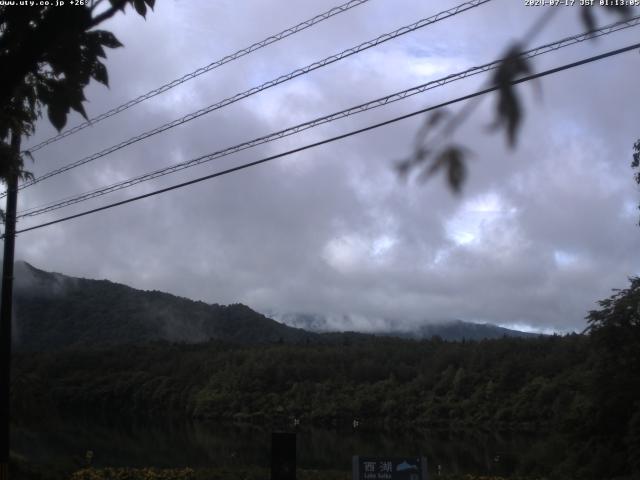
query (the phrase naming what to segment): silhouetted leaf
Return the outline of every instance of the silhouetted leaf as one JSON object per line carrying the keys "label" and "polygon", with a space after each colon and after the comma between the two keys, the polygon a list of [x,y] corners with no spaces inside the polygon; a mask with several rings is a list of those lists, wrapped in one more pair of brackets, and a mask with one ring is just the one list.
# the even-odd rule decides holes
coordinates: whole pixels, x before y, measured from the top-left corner
{"label": "silhouetted leaf", "polygon": [[88,116],[81,101],[78,102],[75,102],[70,104],[70,108],[71,108],[82,115],[84,119],[88,119]]}
{"label": "silhouetted leaf", "polygon": [[427,127],[431,128],[434,127],[449,115],[449,111],[445,109],[440,109],[433,112],[432,113],[429,118],[425,123],[426,123]]}
{"label": "silhouetted leaf", "polygon": [[522,51],[520,45],[516,44],[510,48],[505,58],[497,70],[493,77],[494,83],[498,88],[498,99],[496,111],[496,119],[493,125],[493,129],[504,125],[507,130],[507,136],[510,147],[515,146],[518,128],[520,124],[522,116],[519,99],[515,92],[515,86],[511,83],[521,75],[530,73],[528,61],[521,56]]}
{"label": "silhouetted leaf", "polygon": [[127,6],[128,1],[118,0],[109,0],[110,4],[114,7],[116,7],[121,10],[124,11],[126,4]]}
{"label": "silhouetted leaf", "polygon": [[7,178],[9,172],[12,164],[14,160],[14,156],[11,148],[9,144],[3,141],[0,141],[0,177]]}
{"label": "silhouetted leaf", "polygon": [[430,167],[423,170],[417,179],[421,182],[424,182],[436,173],[443,167],[446,165],[446,157],[439,153],[433,160]]}
{"label": "silhouetted leaf", "polygon": [[93,32],[98,39],[101,45],[103,45],[108,48],[118,48],[124,46],[115,36],[115,35],[110,32],[100,30],[102,31],[97,31]]}
{"label": "silhouetted leaf", "polygon": [[105,65],[100,62],[96,61],[93,66],[92,72],[91,76],[97,81],[108,87],[108,73]]}
{"label": "silhouetted leaf", "polygon": [[441,121],[449,115],[448,110],[444,109],[440,109],[433,112],[427,117],[418,131],[415,136],[416,145],[416,149],[420,148],[419,146],[426,141],[429,134],[432,128],[436,127]]}
{"label": "silhouetted leaf", "polygon": [[518,127],[521,121],[521,111],[519,99],[511,89],[507,89],[501,93],[498,103],[498,113],[502,118],[502,123],[506,124],[508,138],[509,144],[511,147],[515,146]]}
{"label": "silhouetted leaf", "polygon": [[[597,26],[596,18],[595,11],[596,13],[595,7],[583,7],[581,10],[581,19],[585,29],[588,31],[596,30]],[[632,16],[633,10],[629,5],[610,5],[608,6],[603,6],[608,13],[614,13],[623,18],[628,18]],[[597,37],[593,38],[597,40]]]}
{"label": "silhouetted leaf", "polygon": [[448,178],[449,184],[453,191],[457,193],[460,193],[463,184],[466,179],[466,166],[462,158],[454,157],[449,159],[448,166]]}
{"label": "silhouetted leaf", "polygon": [[133,0],[133,4],[137,12],[142,16],[146,18],[146,7],[145,0]]}
{"label": "silhouetted leaf", "polygon": [[396,162],[394,166],[397,173],[402,180],[406,179],[413,168],[425,162],[431,153],[430,150],[423,147],[419,147],[415,149],[415,150],[413,155],[409,158],[402,160]]}
{"label": "silhouetted leaf", "polygon": [[63,129],[66,124],[68,109],[63,106],[60,101],[58,101],[49,103],[48,108],[48,117],[54,127],[59,131]]}
{"label": "silhouetted leaf", "polygon": [[585,30],[589,32],[596,29],[596,23],[594,14],[592,8],[586,7],[581,8],[581,17]]}
{"label": "silhouetted leaf", "polygon": [[394,164],[394,168],[397,174],[401,180],[406,180],[411,169],[412,163],[410,159],[403,159],[405,160],[396,161]]}
{"label": "silhouetted leaf", "polygon": [[14,173],[19,175],[22,170],[22,157],[14,151],[10,144],[6,142],[0,142],[0,178],[4,180]]}
{"label": "silhouetted leaf", "polygon": [[19,173],[19,179],[23,181],[30,181],[35,179],[35,177],[33,173],[29,171],[23,170],[22,169]]}
{"label": "silhouetted leaf", "polygon": [[442,150],[433,160],[431,165],[421,173],[419,180],[424,182],[444,167],[447,171],[447,178],[449,185],[454,193],[460,193],[463,184],[466,179],[466,171],[465,159],[467,151],[460,146],[451,145]]}
{"label": "silhouetted leaf", "polygon": [[101,40],[101,31],[92,31],[86,33],[86,42],[87,54],[91,57],[97,57],[106,58],[106,54],[102,45]]}

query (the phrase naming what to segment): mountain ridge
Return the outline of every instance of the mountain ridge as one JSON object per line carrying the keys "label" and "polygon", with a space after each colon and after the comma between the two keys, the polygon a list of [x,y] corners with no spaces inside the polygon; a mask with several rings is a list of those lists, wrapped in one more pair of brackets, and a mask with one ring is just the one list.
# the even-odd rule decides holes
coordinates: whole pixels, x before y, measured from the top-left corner
{"label": "mountain ridge", "polygon": [[41,270],[24,261],[16,261],[15,272],[13,340],[16,350],[34,351],[150,343],[160,341],[183,343],[201,343],[214,340],[243,344],[298,343],[338,343],[368,338],[372,335],[397,337],[418,340],[438,336],[445,340],[477,340],[510,336],[529,336],[521,332],[463,322],[438,326],[426,324],[414,331],[389,331],[377,332],[333,331],[304,328],[278,321],[239,303],[228,305],[210,304],[155,290],[141,290],[107,280],[86,279]]}
{"label": "mountain ridge", "polygon": [[121,344],[135,344],[163,341],[186,343],[202,343],[212,339],[238,343],[299,342],[316,335],[278,323],[242,304],[226,305],[208,304],[163,292],[140,290],[110,281],[79,278],[43,271],[25,262],[16,262],[16,287],[14,291],[14,344],[18,350],[46,350],[71,347],[98,346],[111,346]]}

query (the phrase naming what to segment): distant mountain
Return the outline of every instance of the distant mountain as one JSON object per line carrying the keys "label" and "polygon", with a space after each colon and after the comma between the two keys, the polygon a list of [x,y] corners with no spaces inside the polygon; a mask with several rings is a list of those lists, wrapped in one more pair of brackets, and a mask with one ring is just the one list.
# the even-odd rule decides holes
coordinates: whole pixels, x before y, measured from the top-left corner
{"label": "distant mountain", "polygon": [[67,348],[105,347],[126,344],[140,344],[158,341],[185,343],[199,343],[215,340],[244,344],[297,343],[338,343],[368,341],[370,334],[413,339],[429,338],[436,336],[448,341],[500,338],[504,336],[523,337],[534,335],[490,325],[483,325],[459,321],[437,324],[426,324],[412,330],[391,329],[371,331],[366,328],[370,324],[365,318],[346,316],[336,317],[302,314],[273,315],[276,321],[242,304],[222,305],[199,302],[157,291],[144,291],[108,281],[77,278],[38,269],[25,262],[17,261],[15,267],[13,341],[17,351],[43,351]]}
{"label": "distant mountain", "polygon": [[272,320],[242,304],[227,305],[208,304],[156,291],[143,291],[105,280],[90,280],[42,271],[25,262],[16,262],[15,271],[13,339],[17,350],[37,351],[73,347],[109,346],[123,344],[137,344],[158,341],[197,343],[214,340],[251,344],[283,342],[291,343],[318,341],[319,335],[290,327]]}
{"label": "distant mountain", "polygon": [[539,336],[542,334],[520,331],[506,328],[490,324],[481,324],[470,322],[466,322],[459,320],[454,320],[449,322],[436,324],[427,324],[406,332],[397,332],[400,337],[422,339],[438,336],[444,340],[452,341],[494,339],[505,337],[530,338]]}
{"label": "distant mountain", "polygon": [[[363,317],[347,315],[330,316],[314,314],[300,314],[290,313],[282,314],[275,313],[268,315],[289,326],[319,333],[342,331],[359,331],[380,336],[389,336],[410,339],[429,339],[436,336],[449,341],[494,339],[506,336],[524,338],[537,337],[539,334],[509,329],[490,324],[481,324],[456,320],[426,323],[410,328],[405,328],[399,321],[369,321]],[[363,330],[364,325],[373,325],[375,329]]]}

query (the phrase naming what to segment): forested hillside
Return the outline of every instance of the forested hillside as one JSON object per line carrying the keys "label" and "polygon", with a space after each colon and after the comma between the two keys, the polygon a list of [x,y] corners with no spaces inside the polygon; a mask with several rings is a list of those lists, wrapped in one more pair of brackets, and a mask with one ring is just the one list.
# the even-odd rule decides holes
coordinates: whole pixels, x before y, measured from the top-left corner
{"label": "forested hillside", "polygon": [[587,339],[577,335],[569,337],[552,337],[535,340],[508,339],[477,342],[452,343],[435,340],[418,342],[389,339],[374,339],[354,344],[307,346],[300,345],[240,346],[215,342],[201,345],[160,344],[16,356],[15,395],[18,407],[50,402],[59,407],[184,415],[219,419],[270,422],[280,416],[300,418],[303,422],[348,425],[355,417],[366,424],[438,425],[451,426],[477,425],[524,429],[574,426],[591,407],[588,397],[589,369]]}
{"label": "forested hillside", "polygon": [[278,323],[240,304],[226,306],[199,302],[157,291],[142,291],[105,280],[82,279],[42,271],[24,262],[17,262],[16,271],[14,344],[18,350],[38,351],[72,347],[91,347],[124,344],[140,344],[162,340],[174,342],[198,343],[214,339],[242,343],[267,343],[281,341],[293,342],[313,339],[316,335]]}
{"label": "forested hillside", "polygon": [[[160,341],[184,343],[197,343],[218,340],[244,344],[299,343],[328,343],[363,340],[364,334],[342,334],[327,332],[313,332],[291,327],[267,317],[242,304],[224,305],[208,304],[157,291],[143,291],[105,280],[90,280],[42,271],[25,262],[16,262],[14,346],[19,351],[41,351],[65,348],[91,348],[99,346],[131,345]],[[470,339],[499,338],[503,336],[526,336],[527,334],[490,325],[480,325],[458,321],[446,324],[428,325],[412,331],[379,332],[380,335],[391,335],[409,338],[430,338],[437,335],[445,339]]]}
{"label": "forested hillside", "polygon": [[[588,314],[589,334],[451,342],[440,339],[412,340],[357,334],[317,334],[284,326],[241,305],[225,307],[194,302],[158,292],[142,292],[109,282],[74,279],[35,270],[29,285],[17,302],[19,314],[32,319],[32,324],[19,323],[19,335],[32,328],[35,337],[23,340],[23,349],[13,359],[12,409],[18,417],[33,419],[56,410],[81,413],[192,418],[290,427],[295,418],[301,424],[350,428],[355,418],[363,429],[486,429],[546,432],[550,440],[548,465],[563,478],[600,478],[640,471],[640,279],[633,279],[630,287],[599,303],[601,308]],[[206,331],[212,337],[166,336],[171,325],[183,325],[185,332]],[[158,335],[157,325],[165,326]]]}
{"label": "forested hillside", "polygon": [[247,422],[290,428],[294,419],[299,419],[301,428],[312,424],[349,428],[355,418],[363,429],[471,429],[535,431],[554,439],[554,447],[549,449],[549,465],[539,466],[544,473],[550,464],[557,472],[583,472],[582,478],[600,478],[592,472],[625,471],[637,449],[629,421],[633,416],[633,405],[620,405],[617,397],[608,399],[620,424],[602,426],[600,400],[612,385],[599,379],[600,366],[589,337],[576,335],[533,339],[506,339],[475,342],[412,341],[374,338],[358,344],[242,346],[214,342],[196,345],[153,345],[17,356],[14,363],[13,406],[18,416],[27,417],[58,410],[74,413],[107,414],[209,419],[219,421]]}

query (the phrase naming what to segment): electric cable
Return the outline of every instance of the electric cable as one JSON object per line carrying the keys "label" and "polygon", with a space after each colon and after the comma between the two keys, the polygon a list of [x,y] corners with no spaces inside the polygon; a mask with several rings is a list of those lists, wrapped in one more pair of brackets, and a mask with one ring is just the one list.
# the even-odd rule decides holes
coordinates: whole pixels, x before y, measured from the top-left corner
{"label": "electric cable", "polygon": [[[315,119],[205,155],[163,168],[97,189],[24,210],[19,212],[17,218],[32,217],[72,205],[87,200],[101,196],[198,165],[239,152],[243,150],[283,138],[320,125],[386,105],[455,81],[466,78],[498,68],[502,59],[475,67],[395,93]],[[595,30],[564,38],[560,40],[537,47],[522,53],[521,58],[528,59],[551,52],[597,37],[608,35],[640,24],[640,15],[623,21],[617,22]]]}
{"label": "electric cable", "polygon": [[140,103],[156,96],[199,76],[232,61],[236,60],[253,52],[295,34],[332,17],[369,1],[370,0],[351,0],[329,10],[262,40],[223,57],[207,65],[197,69],[159,87],[98,115],[41,142],[25,150],[32,153],[46,146],[56,142],[110,117],[120,113]]}
{"label": "electric cable", "polygon": [[[19,230],[15,232],[17,234],[35,230],[81,217],[178,189],[265,163],[296,153],[340,140],[391,124],[409,118],[477,97],[498,90],[502,86],[494,86],[435,105],[387,120],[320,141],[247,163],[221,171],[130,198],[61,218]],[[598,55],[533,74],[511,81],[510,85],[516,85],[610,57],[640,48],[640,42],[635,44]]]}
{"label": "electric cable", "polygon": [[[493,0],[471,0],[452,8],[380,36],[334,55],[330,56],[255,87],[227,98],[217,103],[208,106],[131,138],[115,145],[32,179],[22,183],[19,187],[20,190],[62,173],[100,158],[145,139],[195,119],[265,90],[358,53],[403,35],[445,19],[452,17],[468,10],[489,2]],[[6,192],[2,192],[0,198],[6,197]]]}

